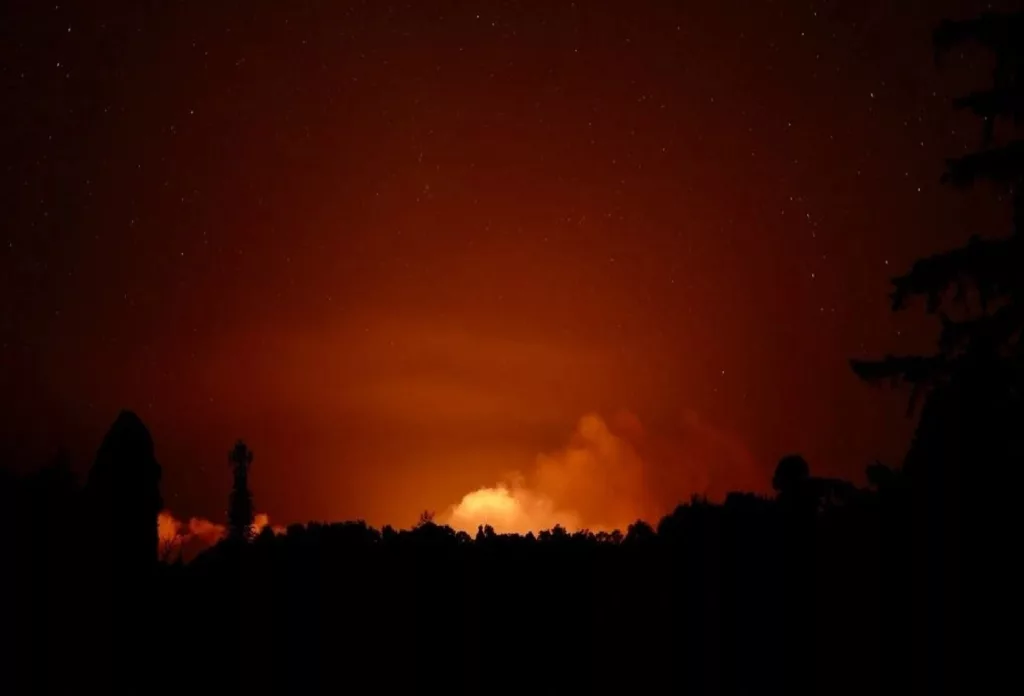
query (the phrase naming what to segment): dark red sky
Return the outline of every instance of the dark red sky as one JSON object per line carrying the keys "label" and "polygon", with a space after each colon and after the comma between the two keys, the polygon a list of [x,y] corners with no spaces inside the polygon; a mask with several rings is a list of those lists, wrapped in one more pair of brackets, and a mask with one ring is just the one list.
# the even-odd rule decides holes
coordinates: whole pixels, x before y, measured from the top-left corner
{"label": "dark red sky", "polygon": [[3,243],[0,249],[0,391],[5,399],[0,444],[11,463],[34,462],[64,442],[83,466],[120,407],[137,409],[156,438],[168,505],[181,513],[221,518],[228,485],[226,455],[235,438],[244,437],[256,452],[253,477],[257,506],[279,521],[357,517],[407,524],[423,508],[439,509],[565,445],[581,417],[594,412],[636,447],[658,504],[705,489],[766,487],[779,456],[799,450],[820,473],[856,477],[875,456],[897,463],[910,437],[905,395],[866,387],[849,372],[847,358],[925,346],[934,326],[916,313],[889,315],[888,280],[920,255],[999,228],[1008,215],[988,193],[957,194],[938,185],[944,158],[979,145],[978,125],[948,107],[950,96],[984,83],[986,62],[971,54],[935,66],[929,34],[939,18],[972,16],[982,3],[945,1],[489,2],[53,2],[8,2],[0,12]]}

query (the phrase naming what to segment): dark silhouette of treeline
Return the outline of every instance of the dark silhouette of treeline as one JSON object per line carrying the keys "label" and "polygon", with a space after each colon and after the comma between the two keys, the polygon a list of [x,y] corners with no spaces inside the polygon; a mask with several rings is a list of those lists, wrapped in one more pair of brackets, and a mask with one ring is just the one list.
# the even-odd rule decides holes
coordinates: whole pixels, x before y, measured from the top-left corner
{"label": "dark silhouette of treeline", "polygon": [[[660,693],[672,687],[699,693],[819,693],[822,682],[842,673],[842,684],[827,693],[859,693],[910,678],[905,646],[913,629],[903,594],[882,591],[906,574],[904,556],[911,543],[907,512],[908,483],[901,471],[873,466],[869,489],[813,476],[799,455],[782,459],[773,478],[775,498],[735,492],[719,504],[695,497],[652,526],[640,520],[621,532],[568,532],[559,527],[536,534],[505,535],[483,526],[473,535],[434,523],[427,514],[410,530],[376,529],[361,522],[292,524],[286,531],[233,532],[189,563],[161,561],[158,548],[159,474],[147,429],[134,414],[122,413],[105,439],[86,484],[79,488],[64,458],[32,476],[4,481],[5,527],[20,544],[9,550],[16,584],[4,596],[17,615],[16,650],[5,677],[43,692],[72,691],[85,687],[143,692],[211,688],[263,693],[339,691],[398,693],[429,688],[461,693],[566,692]],[[239,442],[231,454],[235,485],[229,496],[233,530],[251,526],[251,501],[237,472],[252,462],[252,453]]]}
{"label": "dark silhouette of treeline", "polygon": [[988,179],[1014,204],[1014,232],[922,259],[894,282],[894,310],[920,295],[942,323],[936,353],[851,363],[863,379],[911,384],[920,421],[903,466],[871,465],[864,486],[814,476],[801,456],[785,456],[774,471],[772,497],[736,492],[717,503],[695,497],[652,525],[640,521],[616,533],[567,532],[557,528],[535,535],[503,535],[483,526],[474,536],[435,524],[428,514],[411,530],[375,529],[362,522],[291,525],[284,534],[252,529],[251,452],[239,441],[229,456],[233,483],[227,505],[228,534],[189,563],[162,561],[157,530],[160,473],[149,432],[135,415],[123,412],[105,438],[85,485],[76,482],[65,456],[30,477],[3,476],[4,563],[1,624],[6,637],[1,687],[5,693],[309,693],[570,693],[821,694],[988,693],[1012,689],[1020,615],[1019,472],[1024,459],[1021,225],[1024,221],[1024,142],[1001,136],[995,125],[1023,123],[1024,13],[945,23],[935,33],[940,51],[973,39],[995,55],[992,86],[956,101],[983,121],[982,150],[949,162],[947,179],[957,187]]}

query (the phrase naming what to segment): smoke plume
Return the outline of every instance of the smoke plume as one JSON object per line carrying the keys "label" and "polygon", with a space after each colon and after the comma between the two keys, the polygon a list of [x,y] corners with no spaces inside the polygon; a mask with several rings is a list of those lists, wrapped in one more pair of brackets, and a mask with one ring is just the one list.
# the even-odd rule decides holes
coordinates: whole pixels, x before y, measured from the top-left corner
{"label": "smoke plume", "polygon": [[679,503],[699,494],[720,499],[730,489],[757,490],[756,467],[746,448],[727,432],[709,424],[692,411],[686,411],[668,436],[650,437],[636,415],[622,411],[607,421],[598,414],[589,414],[580,419],[566,447],[537,456],[531,471],[512,473],[506,480],[470,493],[440,516],[440,522],[471,533],[481,525],[491,525],[498,533],[522,533],[549,529],[558,524],[570,531],[586,528],[595,531],[624,530],[639,518],[655,522]]}
{"label": "smoke plume", "polygon": [[468,494],[459,503],[448,510],[441,520],[455,528],[474,532],[479,525],[490,525],[499,533],[538,532],[558,524],[570,531],[584,527],[594,530],[623,528],[643,514],[643,465],[633,446],[622,437],[613,433],[600,415],[590,414],[581,418],[569,443],[563,449],[538,456],[529,475],[513,474],[504,482]]}
{"label": "smoke plume", "polygon": [[[187,560],[204,550],[213,546],[225,536],[227,531],[225,526],[203,518],[193,517],[186,523],[174,517],[170,511],[164,510],[158,514],[157,522],[161,557],[165,560],[173,560],[180,557]],[[257,534],[269,525],[276,534],[284,533],[284,527],[271,525],[269,517],[266,513],[257,513],[253,520],[253,528]]]}

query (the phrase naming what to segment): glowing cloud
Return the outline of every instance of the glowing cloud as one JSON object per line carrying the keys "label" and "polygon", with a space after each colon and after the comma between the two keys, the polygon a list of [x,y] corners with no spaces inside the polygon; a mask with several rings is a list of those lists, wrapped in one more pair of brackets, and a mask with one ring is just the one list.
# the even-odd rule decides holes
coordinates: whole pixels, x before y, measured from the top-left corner
{"label": "glowing cloud", "polygon": [[456,529],[473,532],[481,525],[490,525],[497,533],[519,533],[536,532],[554,527],[557,523],[568,529],[579,528],[578,516],[572,511],[557,511],[551,499],[522,487],[499,484],[491,488],[483,488],[466,495],[459,504],[453,507],[442,521]]}
{"label": "glowing cloud", "polygon": [[[203,518],[192,517],[185,523],[175,518],[169,510],[158,513],[157,524],[161,558],[165,560],[173,560],[179,557],[192,557],[203,550],[213,546],[226,535],[226,527]],[[257,534],[269,525],[276,535],[285,532],[283,527],[271,525],[269,517],[265,512],[254,515],[253,526]]]}
{"label": "glowing cloud", "polygon": [[570,442],[564,449],[537,457],[534,469],[528,478],[516,473],[508,481],[469,493],[438,520],[458,529],[473,532],[480,525],[490,525],[499,533],[514,533],[536,532],[559,525],[571,531],[585,527],[594,530],[623,529],[643,514],[643,463],[631,444],[612,432],[601,416],[590,414],[581,419]]}
{"label": "glowing cloud", "polygon": [[709,423],[693,411],[685,411],[680,423],[668,437],[651,437],[634,414],[622,411],[607,421],[596,413],[582,416],[565,448],[539,455],[527,476],[516,472],[504,482],[469,493],[439,517],[439,521],[473,534],[479,525],[491,525],[497,532],[520,533],[548,529],[558,524],[570,531],[585,528],[595,531],[624,530],[639,518],[653,522],[696,493],[722,499],[729,489],[758,490],[759,470],[745,446],[731,434]]}

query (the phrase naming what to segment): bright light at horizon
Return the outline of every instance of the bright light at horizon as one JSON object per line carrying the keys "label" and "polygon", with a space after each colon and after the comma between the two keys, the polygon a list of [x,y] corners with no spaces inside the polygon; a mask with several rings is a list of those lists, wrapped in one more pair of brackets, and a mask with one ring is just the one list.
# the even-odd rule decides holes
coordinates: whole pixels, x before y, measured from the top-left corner
{"label": "bright light at horizon", "polygon": [[441,521],[455,529],[475,534],[479,526],[491,526],[497,533],[536,533],[559,525],[571,532],[580,527],[576,513],[556,510],[553,502],[547,497],[530,491],[522,487],[500,484],[494,487],[481,488],[464,496],[460,502],[451,508]]}

